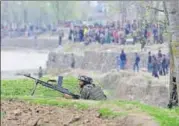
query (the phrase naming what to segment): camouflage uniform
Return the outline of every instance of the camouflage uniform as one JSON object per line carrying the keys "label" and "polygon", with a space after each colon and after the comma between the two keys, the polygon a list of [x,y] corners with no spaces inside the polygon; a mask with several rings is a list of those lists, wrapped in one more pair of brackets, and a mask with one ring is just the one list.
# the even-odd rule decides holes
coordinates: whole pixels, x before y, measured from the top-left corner
{"label": "camouflage uniform", "polygon": [[100,87],[90,83],[89,84],[85,84],[81,90],[80,93],[81,96],[80,97],[81,99],[96,100],[105,100],[108,98],[106,96]]}
{"label": "camouflage uniform", "polygon": [[85,85],[83,88],[82,88],[80,92],[81,96],[81,99],[98,100],[106,100],[107,99],[101,88],[97,86],[90,84]]}

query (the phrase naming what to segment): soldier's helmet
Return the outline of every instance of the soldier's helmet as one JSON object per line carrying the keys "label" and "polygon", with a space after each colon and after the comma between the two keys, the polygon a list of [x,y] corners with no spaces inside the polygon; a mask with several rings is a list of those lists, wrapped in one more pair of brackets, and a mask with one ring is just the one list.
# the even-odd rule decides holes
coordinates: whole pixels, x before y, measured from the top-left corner
{"label": "soldier's helmet", "polygon": [[79,76],[78,79],[79,80],[83,81],[89,84],[92,84],[93,80],[92,78],[85,76]]}

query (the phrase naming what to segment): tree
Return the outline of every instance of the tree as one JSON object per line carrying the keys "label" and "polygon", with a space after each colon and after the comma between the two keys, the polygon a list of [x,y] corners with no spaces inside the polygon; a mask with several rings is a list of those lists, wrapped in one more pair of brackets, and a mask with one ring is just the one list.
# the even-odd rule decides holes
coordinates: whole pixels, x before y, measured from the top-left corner
{"label": "tree", "polygon": [[[173,84],[173,74],[175,73],[177,88],[177,94],[179,94],[179,76],[178,72],[179,68],[179,62],[178,64],[179,60],[179,1],[171,1],[167,3],[168,5],[168,12],[169,18],[170,30],[171,36],[170,49],[171,53],[170,51],[171,57],[171,77],[170,86],[170,90],[172,93],[172,89],[174,85]],[[179,96],[178,99],[179,101]]]}

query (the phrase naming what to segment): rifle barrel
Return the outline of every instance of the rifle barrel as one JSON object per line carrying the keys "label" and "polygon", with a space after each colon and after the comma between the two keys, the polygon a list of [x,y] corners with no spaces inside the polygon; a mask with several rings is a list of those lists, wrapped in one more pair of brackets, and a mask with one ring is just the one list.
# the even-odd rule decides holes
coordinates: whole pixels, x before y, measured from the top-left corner
{"label": "rifle barrel", "polygon": [[23,75],[25,76],[32,79],[36,81],[36,83],[38,83],[45,87],[47,87],[62,93],[65,94],[71,95],[73,98],[78,99],[79,97],[79,96],[70,92],[69,91],[69,90],[62,87],[61,87],[54,85],[51,84],[43,81],[39,79],[32,77],[29,75]]}

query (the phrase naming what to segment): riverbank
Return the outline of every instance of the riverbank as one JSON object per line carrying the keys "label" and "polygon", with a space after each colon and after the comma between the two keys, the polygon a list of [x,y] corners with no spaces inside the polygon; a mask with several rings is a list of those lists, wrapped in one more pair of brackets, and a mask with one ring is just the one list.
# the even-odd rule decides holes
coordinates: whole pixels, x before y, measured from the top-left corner
{"label": "riverbank", "polygon": [[40,66],[44,69],[46,69],[46,63],[48,56],[49,51],[45,50],[37,50],[22,48],[4,48],[2,49],[1,50],[1,79],[9,79],[18,78],[21,76],[17,76],[16,73],[32,73],[36,72],[37,74],[38,69]]}

